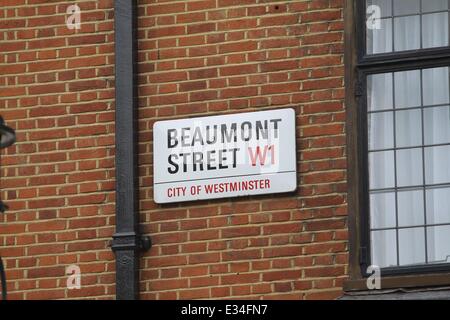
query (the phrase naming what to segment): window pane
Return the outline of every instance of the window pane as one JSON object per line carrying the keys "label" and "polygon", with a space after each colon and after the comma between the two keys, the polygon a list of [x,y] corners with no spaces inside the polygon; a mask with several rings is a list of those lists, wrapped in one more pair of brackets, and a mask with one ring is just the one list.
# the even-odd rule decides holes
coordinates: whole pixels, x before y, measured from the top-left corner
{"label": "window pane", "polygon": [[433,184],[450,183],[450,146],[440,146],[438,147],[429,147],[425,148],[425,161],[426,183],[429,184]]}
{"label": "window pane", "polygon": [[437,188],[435,189],[427,189],[426,194],[427,218],[427,224],[435,224],[450,223],[450,188]]}
{"label": "window pane", "polygon": [[379,7],[381,12],[381,17],[385,17],[392,16],[392,4],[391,0],[368,0],[367,3],[367,7],[372,6],[370,5],[375,5]]}
{"label": "window pane", "polygon": [[404,150],[397,150],[397,183],[399,187],[416,186],[423,185],[422,162],[422,149],[408,149]]}
{"label": "window pane", "polygon": [[392,228],[396,226],[395,205],[395,192],[391,192],[387,193],[372,193],[370,196],[371,223],[371,229],[386,228]]}
{"label": "window pane", "polygon": [[395,107],[397,108],[414,107],[421,106],[421,95],[420,74],[420,70],[413,70],[415,71],[396,72],[394,76],[395,78]]}
{"label": "window pane", "polygon": [[382,152],[371,152],[369,155],[370,181],[370,188],[373,189],[391,188],[395,186],[394,156],[394,151],[384,151]]}
{"label": "window pane", "polygon": [[391,1],[385,0],[366,0],[366,15],[367,23],[366,27],[367,41],[367,54],[375,54],[397,52],[449,46],[449,23],[448,0],[393,0],[393,11]]}
{"label": "window pane", "polygon": [[387,230],[385,231],[375,231],[371,232],[371,261],[373,265],[376,265],[382,268],[387,267],[397,266],[397,251],[396,230]]}
{"label": "window pane", "polygon": [[422,121],[421,110],[409,110],[403,111],[396,112],[396,143],[397,147],[405,147],[418,146],[422,145]]}
{"label": "window pane", "polygon": [[394,51],[398,51],[413,50],[420,49],[420,16],[412,16],[400,17],[394,18]]}
{"label": "window pane", "polygon": [[441,263],[450,262],[450,226],[438,226],[434,227],[430,227],[427,229],[428,259],[430,263]]}
{"label": "window pane", "polygon": [[384,74],[379,74],[369,75],[367,79],[368,101],[368,110],[373,111],[389,109],[393,109],[393,91],[392,93],[393,86],[392,73],[386,73]]}
{"label": "window pane", "polygon": [[[392,72],[367,76],[367,120],[369,176],[371,258],[373,264],[382,267],[408,266],[429,263],[450,262],[450,79],[450,66],[404,71],[392,63]],[[366,19],[374,19],[373,13],[380,8],[380,24],[366,24],[366,49],[368,54],[392,53],[450,46],[449,26],[450,4],[449,0],[366,0],[366,6],[378,6],[366,11]],[[373,26],[381,28],[372,31]]]}
{"label": "window pane", "polygon": [[422,21],[422,40],[423,48],[428,48],[437,47],[448,46],[448,14],[446,11],[445,13],[441,13],[427,14],[423,16]]}
{"label": "window pane", "polygon": [[367,29],[367,54],[378,54],[383,53],[392,52],[392,43],[393,45],[392,36],[392,18],[385,18],[380,20],[380,24],[381,24],[379,29]]}
{"label": "window pane", "polygon": [[400,257],[399,265],[408,265],[425,263],[425,233],[424,228],[412,228],[408,229],[399,229],[399,259]]}
{"label": "window pane", "polygon": [[440,68],[424,69],[422,74],[423,80],[423,93],[424,105],[427,106],[441,104],[449,104],[449,67],[442,67]]}
{"label": "window pane", "polygon": [[426,145],[435,144],[450,143],[450,109],[449,105],[444,107],[440,107],[426,108],[424,111],[425,142]]}
{"label": "window pane", "polygon": [[413,191],[406,191],[398,192],[398,219],[400,227],[411,226],[416,226],[424,224],[424,197],[423,190],[417,190]]}
{"label": "window pane", "polygon": [[369,149],[371,150],[393,148],[394,144],[393,133],[394,128],[393,125],[393,112],[383,112],[381,113],[374,113],[369,115]]}
{"label": "window pane", "polygon": [[420,0],[394,0],[394,14],[397,15],[402,15],[419,13],[420,11]]}
{"label": "window pane", "polygon": [[422,0],[422,12],[430,12],[439,11],[448,10],[448,0]]}

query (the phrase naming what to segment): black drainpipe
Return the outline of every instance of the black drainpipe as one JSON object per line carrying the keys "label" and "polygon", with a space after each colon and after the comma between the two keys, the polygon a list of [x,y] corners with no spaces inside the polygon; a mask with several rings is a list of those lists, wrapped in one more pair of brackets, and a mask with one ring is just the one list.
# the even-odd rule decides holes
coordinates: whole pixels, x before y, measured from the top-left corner
{"label": "black drainpipe", "polygon": [[116,184],[116,231],[113,236],[112,247],[116,257],[116,300],[130,300],[139,299],[139,256],[140,252],[147,250],[151,247],[150,237],[141,237],[139,229],[138,175],[137,166],[138,162],[137,151],[137,75],[136,0],[115,0],[115,7],[115,104]]}

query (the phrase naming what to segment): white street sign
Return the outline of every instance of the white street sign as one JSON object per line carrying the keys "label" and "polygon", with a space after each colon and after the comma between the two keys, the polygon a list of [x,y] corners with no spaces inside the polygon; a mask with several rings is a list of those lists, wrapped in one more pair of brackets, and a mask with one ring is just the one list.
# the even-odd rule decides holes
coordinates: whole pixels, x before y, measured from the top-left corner
{"label": "white street sign", "polygon": [[154,137],[153,157],[154,161],[154,199],[156,203],[169,203],[187,201],[289,192],[297,190],[296,165],[295,110],[291,109],[275,110],[164,121],[156,122],[153,127]]}

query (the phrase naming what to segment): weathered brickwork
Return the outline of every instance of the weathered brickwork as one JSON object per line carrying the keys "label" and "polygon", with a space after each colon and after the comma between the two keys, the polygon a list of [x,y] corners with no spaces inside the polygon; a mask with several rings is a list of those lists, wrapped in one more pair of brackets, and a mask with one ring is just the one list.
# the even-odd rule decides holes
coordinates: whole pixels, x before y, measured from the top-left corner
{"label": "weathered brickwork", "polygon": [[[139,160],[140,216],[144,232],[152,236],[153,247],[141,260],[141,298],[146,299],[237,298],[272,299],[327,299],[341,296],[348,263],[343,45],[343,0],[280,1],[258,0],[138,0],[139,74]],[[0,254],[6,262],[10,299],[114,298],[114,256],[109,246],[114,229],[114,4],[113,0],[83,1],[0,0],[0,113],[17,132],[18,143],[1,153],[1,197],[11,207],[6,215],[0,215]],[[153,203],[152,128],[154,121],[195,116],[266,110],[285,107],[295,107],[297,118],[298,189],[296,193],[165,205]],[[69,30],[65,24],[67,5],[77,3],[83,12],[81,30]],[[82,290],[67,290],[65,268],[70,264],[80,265],[82,274]]]}
{"label": "weathered brickwork", "polygon": [[[340,295],[347,264],[346,192],[343,69],[343,1],[321,1],[204,0],[200,1],[139,1],[139,80],[141,220],[147,232],[153,235],[154,248],[142,261],[142,297],[148,299],[226,298],[288,298],[297,299],[334,298]],[[278,108],[295,107],[297,115],[298,181],[300,186],[296,194],[245,198],[176,205],[156,205],[152,199],[152,126],[155,121],[192,116]]]}
{"label": "weathered brickwork", "polygon": [[[76,1],[82,11],[82,29],[72,31],[66,27],[66,8],[75,1],[0,0],[0,113],[17,134],[17,143],[1,153],[1,197],[10,207],[6,215],[0,215],[0,253],[6,264],[10,299],[48,299],[80,297],[114,297],[114,257],[108,245],[114,229],[114,64],[113,1]],[[67,290],[65,268],[72,264],[78,265],[82,273],[82,290]]]}

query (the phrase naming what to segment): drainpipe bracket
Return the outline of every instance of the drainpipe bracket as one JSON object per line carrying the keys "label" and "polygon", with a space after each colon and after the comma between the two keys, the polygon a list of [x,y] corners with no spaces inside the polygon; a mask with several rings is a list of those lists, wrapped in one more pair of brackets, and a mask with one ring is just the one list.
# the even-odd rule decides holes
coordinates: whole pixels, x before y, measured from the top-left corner
{"label": "drainpipe bracket", "polygon": [[147,236],[141,236],[140,239],[140,245],[141,243],[140,250],[141,252],[145,252],[150,250],[152,246],[152,242],[151,237]]}
{"label": "drainpipe bracket", "polygon": [[138,235],[134,233],[125,232],[123,233],[114,233],[111,247],[114,252],[118,251],[129,250],[144,252],[148,251],[152,246],[152,242],[150,236],[144,236]]}

